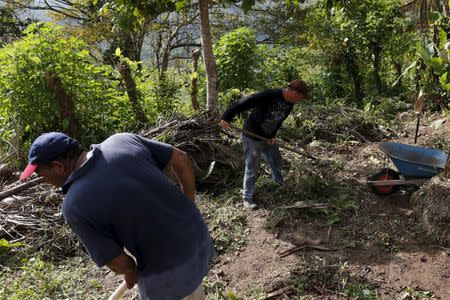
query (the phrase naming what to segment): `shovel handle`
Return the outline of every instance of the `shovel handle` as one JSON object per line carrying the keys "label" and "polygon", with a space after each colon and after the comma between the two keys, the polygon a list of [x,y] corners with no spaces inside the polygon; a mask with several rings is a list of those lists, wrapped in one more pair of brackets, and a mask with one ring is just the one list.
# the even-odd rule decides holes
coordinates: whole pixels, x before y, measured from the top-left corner
{"label": "shovel handle", "polygon": [[[276,145],[277,143],[280,147],[285,149],[303,156],[305,156],[311,159],[315,160],[318,159],[307,152],[299,149],[288,146],[283,143],[279,140],[275,139]],[[229,127],[242,133],[252,136],[261,140],[268,143],[272,143],[272,140],[261,136],[249,131],[236,126],[230,123]]]}
{"label": "shovel handle", "polygon": [[118,300],[122,299],[123,296],[128,289],[126,281],[123,281],[116,289],[111,295],[108,299],[109,300]]}

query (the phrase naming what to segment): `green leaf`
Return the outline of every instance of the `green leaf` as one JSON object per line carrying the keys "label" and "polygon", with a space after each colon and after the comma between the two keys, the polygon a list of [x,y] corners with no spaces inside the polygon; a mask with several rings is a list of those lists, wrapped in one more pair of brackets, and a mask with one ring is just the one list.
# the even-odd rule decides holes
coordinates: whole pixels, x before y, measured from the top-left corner
{"label": "green leaf", "polygon": [[229,289],[226,293],[228,298],[231,300],[237,300],[237,298]]}
{"label": "green leaf", "polygon": [[101,15],[105,15],[107,13],[108,9],[109,3],[105,3],[99,10],[99,14]]}
{"label": "green leaf", "polygon": [[204,176],[203,175],[201,179],[200,179],[201,181],[207,179],[205,178],[209,177],[213,170],[215,165],[215,161],[212,161],[209,166],[207,171]]}
{"label": "green leaf", "polygon": [[5,239],[0,239],[0,248],[7,248],[7,249],[11,248],[18,247],[25,245],[25,244],[19,242],[11,243]]}
{"label": "green leaf", "polygon": [[116,48],[115,53],[116,56],[119,57],[121,56],[121,49],[120,48]]}
{"label": "green leaf", "polygon": [[446,72],[439,77],[439,81],[441,85],[445,90],[449,91],[450,89],[450,83],[447,82],[448,78],[448,72]]}
{"label": "green leaf", "polygon": [[184,1],[177,1],[175,5],[176,10],[179,11],[184,8],[185,4]]}
{"label": "green leaf", "polygon": [[190,76],[190,80],[197,79],[199,75],[198,72],[193,72]]}
{"label": "green leaf", "polygon": [[421,58],[427,63],[429,62],[432,56],[432,53],[428,50],[430,49],[423,44],[420,44],[418,47],[418,51]]}
{"label": "green leaf", "polygon": [[442,58],[438,57],[432,57],[430,61],[430,66],[437,75],[441,75],[443,73],[444,67],[444,62]]}
{"label": "green leaf", "polygon": [[441,27],[438,31],[439,41],[439,48],[445,47],[445,45],[447,42],[447,34]]}
{"label": "green leaf", "polygon": [[393,86],[395,86],[404,75],[412,69],[416,67],[417,63],[417,61],[415,61],[409,65],[396,80],[392,85]]}
{"label": "green leaf", "polygon": [[35,56],[30,57],[31,60],[36,63],[39,64],[42,62],[40,58]]}

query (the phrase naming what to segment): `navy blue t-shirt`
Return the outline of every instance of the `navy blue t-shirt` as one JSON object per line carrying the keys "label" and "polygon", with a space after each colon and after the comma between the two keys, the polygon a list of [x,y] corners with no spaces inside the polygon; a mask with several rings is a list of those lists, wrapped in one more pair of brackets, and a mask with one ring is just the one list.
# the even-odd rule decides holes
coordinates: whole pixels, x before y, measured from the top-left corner
{"label": "navy blue t-shirt", "polygon": [[136,258],[139,274],[139,285],[142,297],[148,297],[153,300],[162,299],[180,299],[194,291],[208,271],[208,264],[213,254],[212,244],[207,227],[196,205],[176,187],[162,171],[172,156],[173,150],[172,146],[154,141],[130,133],[120,133],[112,136],[100,144],[91,146],[91,156],[83,166],[72,173],[62,189],[66,194],[63,204],[63,214],[66,221],[83,243],[90,256],[98,266],[103,266],[126,249]]}

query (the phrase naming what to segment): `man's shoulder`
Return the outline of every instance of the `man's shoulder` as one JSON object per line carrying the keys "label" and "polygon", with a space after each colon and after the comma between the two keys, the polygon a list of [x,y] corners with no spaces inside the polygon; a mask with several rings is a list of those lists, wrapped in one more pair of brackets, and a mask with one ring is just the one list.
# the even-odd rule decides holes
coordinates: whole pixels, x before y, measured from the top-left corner
{"label": "man's shoulder", "polygon": [[104,143],[108,141],[127,140],[130,140],[138,138],[137,137],[137,135],[132,133],[122,132],[120,133],[116,133],[107,138],[103,143]]}
{"label": "man's shoulder", "polygon": [[272,88],[274,89],[268,89],[264,90],[257,94],[266,95],[278,96],[282,95],[282,89],[278,89]]}
{"label": "man's shoulder", "polygon": [[256,98],[265,101],[275,101],[278,99],[282,99],[283,97],[282,90],[280,89],[267,89],[255,94],[252,95]]}

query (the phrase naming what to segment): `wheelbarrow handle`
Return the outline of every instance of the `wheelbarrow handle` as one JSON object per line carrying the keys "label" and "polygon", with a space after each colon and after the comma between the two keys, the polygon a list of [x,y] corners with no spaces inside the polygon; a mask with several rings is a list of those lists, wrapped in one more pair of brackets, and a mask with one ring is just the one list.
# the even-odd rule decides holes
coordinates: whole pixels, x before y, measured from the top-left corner
{"label": "wheelbarrow handle", "polygon": [[[318,159],[307,152],[300,149],[294,148],[287,145],[277,139],[275,139],[275,143],[280,146],[280,147],[290,151],[309,158],[314,160]],[[236,126],[230,123],[229,127],[240,132],[257,138],[263,141],[268,143],[272,143],[272,139],[265,138],[259,135],[244,129]]]}

